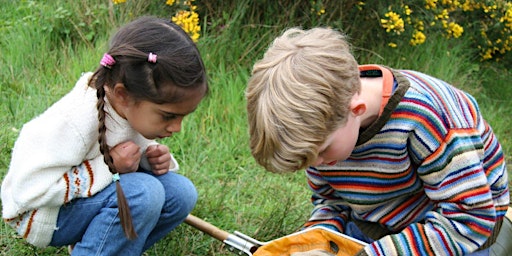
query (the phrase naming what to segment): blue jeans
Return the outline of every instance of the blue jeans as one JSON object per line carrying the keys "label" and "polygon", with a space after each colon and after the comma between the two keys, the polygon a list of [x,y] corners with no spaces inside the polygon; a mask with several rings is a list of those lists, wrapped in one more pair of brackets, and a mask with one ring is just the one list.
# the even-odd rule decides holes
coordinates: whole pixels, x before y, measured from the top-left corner
{"label": "blue jeans", "polygon": [[56,229],[53,235],[50,245],[55,246],[61,246],[75,244],[72,255],[140,255],[146,250],[180,224],[193,209],[197,200],[197,192],[191,181],[183,176],[172,172],[159,176],[144,172],[121,174],[120,182],[129,205],[135,230],[138,236],[133,240],[128,240],[125,235],[118,216],[118,208],[115,182],[111,184],[103,190],[92,197],[74,200],[60,208]]}

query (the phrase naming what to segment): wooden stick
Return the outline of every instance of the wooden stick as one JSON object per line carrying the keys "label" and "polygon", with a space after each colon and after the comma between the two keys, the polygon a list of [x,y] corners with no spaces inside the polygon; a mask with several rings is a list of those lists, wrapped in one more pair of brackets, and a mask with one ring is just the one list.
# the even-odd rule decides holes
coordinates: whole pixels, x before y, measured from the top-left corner
{"label": "wooden stick", "polygon": [[213,237],[218,240],[222,241],[222,242],[227,239],[230,234],[231,236],[231,234],[197,217],[193,215],[189,214],[185,219],[185,223]]}

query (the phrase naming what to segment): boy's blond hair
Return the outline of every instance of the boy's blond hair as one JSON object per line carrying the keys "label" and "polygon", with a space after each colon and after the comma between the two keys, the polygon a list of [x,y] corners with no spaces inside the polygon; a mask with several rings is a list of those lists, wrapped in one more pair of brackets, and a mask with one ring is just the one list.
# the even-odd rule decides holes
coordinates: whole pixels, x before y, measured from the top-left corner
{"label": "boy's blond hair", "polygon": [[255,63],[246,92],[251,152],[258,163],[270,172],[290,172],[305,168],[316,160],[319,147],[336,128],[345,123],[349,110],[349,104],[352,96],[360,91],[358,64],[350,51],[350,47],[343,33],[327,28],[317,28],[306,30],[291,28],[274,40],[262,59]]}

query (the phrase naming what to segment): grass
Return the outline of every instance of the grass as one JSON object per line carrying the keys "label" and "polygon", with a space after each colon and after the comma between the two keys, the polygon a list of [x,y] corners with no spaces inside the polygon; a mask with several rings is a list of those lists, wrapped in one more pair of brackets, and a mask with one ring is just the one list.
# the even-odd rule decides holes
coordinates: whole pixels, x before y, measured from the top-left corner
{"label": "grass", "polygon": [[[268,241],[296,231],[308,217],[311,207],[303,173],[280,175],[268,173],[256,164],[250,155],[246,122],[244,91],[254,61],[259,58],[270,41],[286,27],[303,24],[284,15],[279,17],[265,16],[259,22],[242,22],[242,17],[256,17],[254,4],[249,1],[220,2],[217,14],[204,17],[203,36],[198,44],[208,69],[211,91],[207,99],[201,103],[198,110],[186,119],[181,134],[161,141],[169,146],[181,165],[181,172],[195,183],[200,197],[193,214],[229,232],[237,230],[261,241]],[[40,113],[71,89],[81,72],[94,70],[105,49],[109,34],[115,26],[136,15],[144,14],[126,10],[113,16],[103,1],[96,0],[86,6],[83,1],[56,1],[46,4],[37,2],[0,0],[0,108],[1,127],[0,132],[0,179],[7,173],[12,146],[22,125]],[[512,95],[512,89],[509,85],[510,72],[498,64],[481,63],[473,58],[472,52],[465,44],[453,44],[442,39],[428,41],[420,47],[397,50],[381,46],[381,41],[354,48],[360,63],[379,63],[398,68],[415,69],[441,78],[473,93],[479,102],[482,111],[502,142],[507,159],[512,159],[512,145],[510,128],[512,107],[508,100]],[[186,225],[180,225],[176,230],[149,250],[146,255],[232,255],[222,243]],[[106,25],[98,26],[93,40],[85,42],[80,35],[63,39],[56,31],[66,31],[53,22],[58,18],[51,11],[59,7],[72,11],[73,16],[65,19],[91,19],[75,11],[86,7],[96,14],[95,19]],[[10,227],[0,224],[0,255],[68,255],[65,248],[34,248],[20,239]],[[41,9],[41,15],[36,23],[23,19],[35,15],[31,8]],[[368,40],[369,35],[352,34],[354,41]],[[52,34],[35,24],[54,25]],[[279,7],[272,6],[274,13],[278,13]],[[148,7],[143,12],[157,12]],[[293,7],[288,13],[295,13]],[[241,6],[254,8],[237,8]]]}

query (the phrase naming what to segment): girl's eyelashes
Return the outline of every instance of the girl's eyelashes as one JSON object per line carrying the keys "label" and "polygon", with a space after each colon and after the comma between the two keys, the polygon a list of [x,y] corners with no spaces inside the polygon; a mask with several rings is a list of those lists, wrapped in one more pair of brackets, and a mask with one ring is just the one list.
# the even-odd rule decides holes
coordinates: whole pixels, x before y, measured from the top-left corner
{"label": "girl's eyelashes", "polygon": [[164,114],[162,115],[163,119],[167,121],[172,120],[178,117],[176,116],[178,115],[170,114]]}

